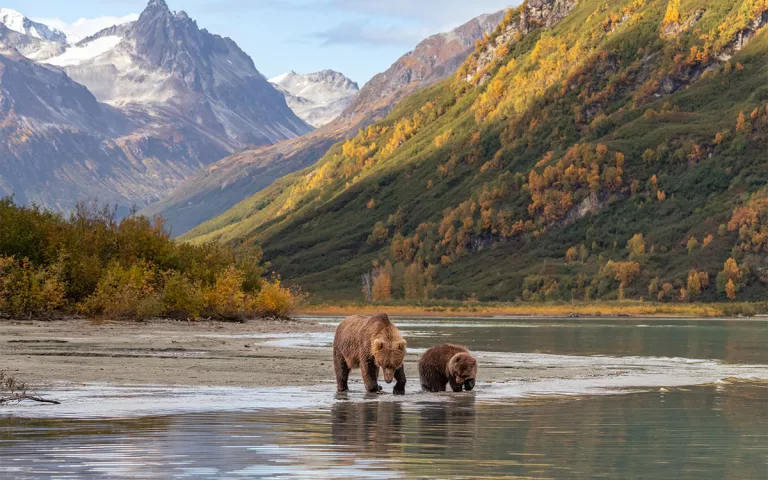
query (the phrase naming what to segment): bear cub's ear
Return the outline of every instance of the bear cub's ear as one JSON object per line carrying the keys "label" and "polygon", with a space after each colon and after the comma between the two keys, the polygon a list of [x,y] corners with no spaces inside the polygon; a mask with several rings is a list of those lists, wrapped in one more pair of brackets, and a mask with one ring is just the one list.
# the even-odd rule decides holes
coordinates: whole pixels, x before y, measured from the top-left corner
{"label": "bear cub's ear", "polygon": [[405,340],[400,340],[394,344],[395,348],[402,350],[405,350],[407,344]]}
{"label": "bear cub's ear", "polygon": [[374,351],[379,351],[383,349],[384,348],[384,344],[383,340],[379,339],[375,339],[373,343],[373,347]]}

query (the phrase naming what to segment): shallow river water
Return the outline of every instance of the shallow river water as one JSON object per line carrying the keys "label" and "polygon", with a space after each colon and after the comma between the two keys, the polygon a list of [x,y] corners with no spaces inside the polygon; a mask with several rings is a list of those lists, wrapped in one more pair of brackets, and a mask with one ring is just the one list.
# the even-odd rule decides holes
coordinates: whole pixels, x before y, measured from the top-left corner
{"label": "shallow river water", "polygon": [[[65,402],[57,407],[26,406],[0,412],[0,479],[33,478],[461,478],[514,477],[535,478],[768,479],[768,321],[589,320],[455,319],[396,320],[414,352],[439,342],[465,343],[478,355],[484,368],[507,367],[560,371],[564,366],[582,374],[480,383],[473,393],[435,395],[415,392],[416,379],[409,379],[409,395],[370,397],[355,391],[342,397],[333,393],[333,385],[255,390],[231,388],[173,388],[161,386],[104,386],[62,387],[48,393]],[[328,348],[331,334],[253,336],[255,340],[284,346]]]}

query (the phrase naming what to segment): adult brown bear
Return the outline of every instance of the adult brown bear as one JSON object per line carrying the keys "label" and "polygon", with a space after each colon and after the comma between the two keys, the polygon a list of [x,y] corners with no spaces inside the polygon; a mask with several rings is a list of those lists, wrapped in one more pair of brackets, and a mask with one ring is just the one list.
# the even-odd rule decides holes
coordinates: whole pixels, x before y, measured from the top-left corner
{"label": "adult brown bear", "polygon": [[347,392],[350,369],[360,367],[367,392],[378,393],[382,391],[377,380],[379,367],[383,369],[385,382],[390,383],[395,379],[394,394],[401,395],[405,393],[406,378],[403,363],[406,352],[406,342],[401,336],[399,331],[391,322],[386,314],[382,313],[370,317],[362,315],[349,316],[337,328],[333,345],[334,367],[338,392]]}
{"label": "adult brown bear", "polygon": [[418,365],[422,388],[429,392],[441,392],[446,390],[446,384],[450,384],[453,392],[461,392],[463,387],[466,391],[470,391],[474,388],[477,372],[477,362],[466,347],[455,345],[445,344],[429,348],[421,358]]}

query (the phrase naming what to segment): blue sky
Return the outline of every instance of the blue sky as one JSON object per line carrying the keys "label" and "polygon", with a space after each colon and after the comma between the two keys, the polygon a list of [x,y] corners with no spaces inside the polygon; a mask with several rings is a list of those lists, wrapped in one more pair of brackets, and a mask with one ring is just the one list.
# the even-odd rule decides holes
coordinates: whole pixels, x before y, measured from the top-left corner
{"label": "blue sky", "polygon": [[[166,0],[171,10],[185,10],[201,27],[218,34],[231,37],[250,55],[261,72],[270,77],[292,70],[307,73],[329,68],[340,71],[362,85],[373,75],[383,70],[428,35],[451,29],[480,14],[494,12],[518,3],[520,0]],[[0,6],[17,10],[34,19],[55,19],[70,24],[82,18],[117,17],[140,13],[148,0],[2,0]]]}

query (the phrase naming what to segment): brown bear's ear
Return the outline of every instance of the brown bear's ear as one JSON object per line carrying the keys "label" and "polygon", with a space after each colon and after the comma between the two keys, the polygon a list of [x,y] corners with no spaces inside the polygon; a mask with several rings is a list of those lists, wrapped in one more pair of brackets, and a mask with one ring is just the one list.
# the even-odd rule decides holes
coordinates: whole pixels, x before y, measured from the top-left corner
{"label": "brown bear's ear", "polygon": [[407,344],[405,340],[401,340],[397,342],[396,341],[395,347],[401,350],[405,350]]}
{"label": "brown bear's ear", "polygon": [[383,349],[384,347],[384,342],[380,339],[375,339],[373,343],[373,347],[374,351],[379,351]]}

